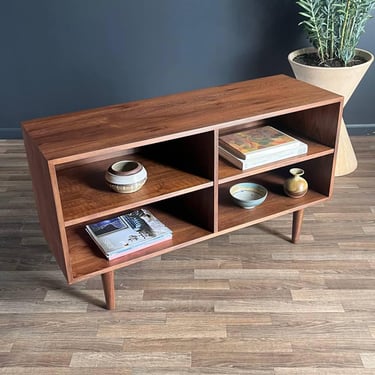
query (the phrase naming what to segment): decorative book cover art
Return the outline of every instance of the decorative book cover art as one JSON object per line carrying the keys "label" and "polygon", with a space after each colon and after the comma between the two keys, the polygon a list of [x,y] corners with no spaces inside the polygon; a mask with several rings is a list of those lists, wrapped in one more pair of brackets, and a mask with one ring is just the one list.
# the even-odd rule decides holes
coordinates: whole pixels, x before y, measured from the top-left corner
{"label": "decorative book cover art", "polygon": [[110,259],[115,255],[122,254],[131,250],[141,248],[163,240],[172,238],[172,231],[162,223],[146,209],[139,209],[132,212],[116,217],[108,219],[95,223],[87,225],[86,229],[88,233],[106,256]]}
{"label": "decorative book cover art", "polygon": [[225,135],[220,137],[220,145],[238,157],[244,159],[248,158],[249,154],[267,149],[289,144],[297,141],[294,138],[270,126],[265,126],[235,133]]}

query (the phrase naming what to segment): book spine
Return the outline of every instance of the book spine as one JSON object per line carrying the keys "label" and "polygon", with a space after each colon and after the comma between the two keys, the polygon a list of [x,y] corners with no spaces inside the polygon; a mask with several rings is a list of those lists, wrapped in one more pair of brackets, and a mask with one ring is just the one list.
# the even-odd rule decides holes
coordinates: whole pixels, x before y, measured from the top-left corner
{"label": "book spine", "polygon": [[232,164],[236,167],[243,170],[244,168],[244,160],[241,159],[232,154],[224,148],[220,146],[219,147],[219,155],[226,160]]}
{"label": "book spine", "polygon": [[235,156],[237,158],[241,159],[245,159],[246,156],[238,150],[237,149],[233,147],[229,144],[225,142],[220,139],[219,140],[219,145],[228,152]]}

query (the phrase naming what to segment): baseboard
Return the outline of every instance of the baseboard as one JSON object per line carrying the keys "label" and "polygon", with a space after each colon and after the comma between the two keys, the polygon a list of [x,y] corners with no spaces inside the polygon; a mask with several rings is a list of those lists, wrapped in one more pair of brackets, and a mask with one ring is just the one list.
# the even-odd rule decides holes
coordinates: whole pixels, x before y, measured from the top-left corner
{"label": "baseboard", "polygon": [[0,128],[0,139],[22,139],[22,132],[20,128]]}
{"label": "baseboard", "polygon": [[352,125],[347,124],[347,127],[349,135],[365,135],[374,136],[375,134],[375,124],[350,124]]}
{"label": "baseboard", "polygon": [[[347,124],[347,127],[349,135],[360,135],[365,136],[363,135],[374,136],[375,134],[375,124]],[[0,128],[0,139],[22,139],[22,132],[20,128]]]}

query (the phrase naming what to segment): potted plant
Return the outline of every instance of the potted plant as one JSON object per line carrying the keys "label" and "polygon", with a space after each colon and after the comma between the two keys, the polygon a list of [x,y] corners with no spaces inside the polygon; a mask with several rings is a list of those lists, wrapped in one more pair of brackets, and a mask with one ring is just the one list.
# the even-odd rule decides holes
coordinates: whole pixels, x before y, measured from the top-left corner
{"label": "potted plant", "polygon": [[[300,49],[289,54],[288,59],[296,78],[344,96],[344,105],[345,105],[373,61],[374,57],[370,52],[357,48],[361,36],[375,6],[375,0],[296,0],[296,4],[300,7],[300,15],[304,18],[300,23],[310,40],[312,47]],[[356,169],[357,165],[356,157],[344,122],[341,123],[336,162],[335,176],[340,176],[350,173]]]}

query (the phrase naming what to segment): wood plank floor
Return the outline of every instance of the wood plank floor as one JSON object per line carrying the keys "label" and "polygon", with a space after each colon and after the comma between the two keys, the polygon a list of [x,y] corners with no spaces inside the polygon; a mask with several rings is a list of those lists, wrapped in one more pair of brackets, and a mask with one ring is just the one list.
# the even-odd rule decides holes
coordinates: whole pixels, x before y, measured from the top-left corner
{"label": "wood plank floor", "polygon": [[103,296],[100,277],[68,287],[40,232],[23,144],[20,140],[0,141],[0,374],[78,374],[166,375],[208,374],[292,375],[375,375],[375,137],[355,136],[353,142],[359,161],[359,168],[352,175],[336,178],[334,199],[324,204],[306,210],[300,244],[290,244],[291,216],[287,216],[171,253],[116,272],[117,310],[112,312],[103,309]]}

